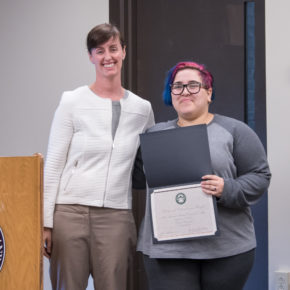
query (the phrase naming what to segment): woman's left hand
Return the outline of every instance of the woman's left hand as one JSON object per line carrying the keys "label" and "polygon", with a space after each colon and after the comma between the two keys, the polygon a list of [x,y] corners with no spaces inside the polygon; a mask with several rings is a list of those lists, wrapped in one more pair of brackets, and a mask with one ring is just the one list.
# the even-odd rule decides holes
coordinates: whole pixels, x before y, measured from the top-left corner
{"label": "woman's left hand", "polygon": [[204,193],[209,194],[217,197],[221,197],[224,187],[224,179],[218,176],[214,175],[206,175],[201,178],[205,181],[203,181],[201,182],[201,186]]}

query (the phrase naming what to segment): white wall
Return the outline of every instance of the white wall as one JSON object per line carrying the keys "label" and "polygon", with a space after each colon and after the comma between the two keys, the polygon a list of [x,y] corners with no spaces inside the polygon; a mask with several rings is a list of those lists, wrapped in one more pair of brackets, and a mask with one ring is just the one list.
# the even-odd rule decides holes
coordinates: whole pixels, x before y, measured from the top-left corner
{"label": "white wall", "polygon": [[[94,69],[88,60],[85,43],[87,32],[94,26],[103,22],[108,22],[109,16],[109,0],[63,0],[59,1],[29,0],[1,0],[0,7],[0,134],[0,156],[30,155],[36,152],[46,154],[49,131],[54,112],[63,91],[73,89],[80,85],[89,84],[94,81]],[[44,273],[44,290],[51,290],[48,275],[48,264],[45,258]],[[88,289],[94,289],[90,285]]]}
{"label": "white wall", "polygon": [[108,21],[108,0],[65,0],[57,1],[31,0],[21,1],[1,0],[0,9],[0,35],[1,39],[0,56],[0,133],[1,138],[0,155],[9,155],[30,154],[36,152],[46,153],[47,140],[51,119],[60,96],[63,90],[72,89],[80,85],[92,82],[94,78],[94,71],[88,60],[85,44],[86,35],[90,28],[99,23]]}
{"label": "white wall", "polygon": [[290,41],[289,36],[290,20],[289,16],[290,6],[290,0],[266,0],[266,61],[267,105],[267,130],[268,156],[271,169],[273,175],[269,191],[269,290],[275,289],[275,278],[274,271],[281,270],[290,271],[290,170],[290,128],[289,124],[290,94]]}

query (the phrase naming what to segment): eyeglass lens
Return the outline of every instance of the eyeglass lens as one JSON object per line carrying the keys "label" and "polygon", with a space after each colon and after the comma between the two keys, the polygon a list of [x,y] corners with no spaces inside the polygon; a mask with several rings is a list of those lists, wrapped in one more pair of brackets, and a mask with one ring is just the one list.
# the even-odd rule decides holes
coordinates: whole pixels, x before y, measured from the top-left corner
{"label": "eyeglass lens", "polygon": [[175,83],[177,84],[172,84],[171,88],[171,92],[176,95],[180,95],[184,92],[185,87],[190,94],[195,94],[199,92],[201,87],[201,83],[195,82],[193,83],[183,84]]}

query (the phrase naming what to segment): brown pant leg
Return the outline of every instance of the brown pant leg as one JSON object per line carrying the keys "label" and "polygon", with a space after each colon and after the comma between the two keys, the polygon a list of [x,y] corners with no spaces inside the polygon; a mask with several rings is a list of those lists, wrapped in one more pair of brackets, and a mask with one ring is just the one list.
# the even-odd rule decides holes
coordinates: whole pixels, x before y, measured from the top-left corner
{"label": "brown pant leg", "polygon": [[123,210],[103,208],[91,208],[90,209],[91,233],[91,261],[92,275],[94,279],[94,284],[95,290],[126,290],[128,270],[132,262],[136,244],[136,229],[134,219],[131,210]]}
{"label": "brown pant leg", "polygon": [[52,287],[55,290],[65,289],[66,290],[85,290],[88,284],[89,270],[89,225],[88,221],[89,215],[89,208],[84,206],[76,205],[57,205],[54,214],[54,226],[52,234],[52,254],[50,262],[50,272]]}

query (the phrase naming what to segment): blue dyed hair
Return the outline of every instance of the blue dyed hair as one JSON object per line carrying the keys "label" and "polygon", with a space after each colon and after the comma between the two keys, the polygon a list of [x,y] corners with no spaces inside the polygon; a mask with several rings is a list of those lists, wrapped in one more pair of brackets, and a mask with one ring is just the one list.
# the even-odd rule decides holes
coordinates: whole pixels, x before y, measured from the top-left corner
{"label": "blue dyed hair", "polygon": [[171,91],[171,87],[170,87],[173,82],[178,71],[188,68],[198,70],[202,79],[203,84],[205,85],[207,89],[212,88],[212,93],[211,100],[214,100],[215,94],[214,84],[214,80],[212,74],[206,69],[205,65],[199,64],[195,62],[189,61],[185,61],[187,62],[179,62],[168,71],[165,81],[165,84],[163,94],[163,100],[166,105],[171,106],[172,106]]}

